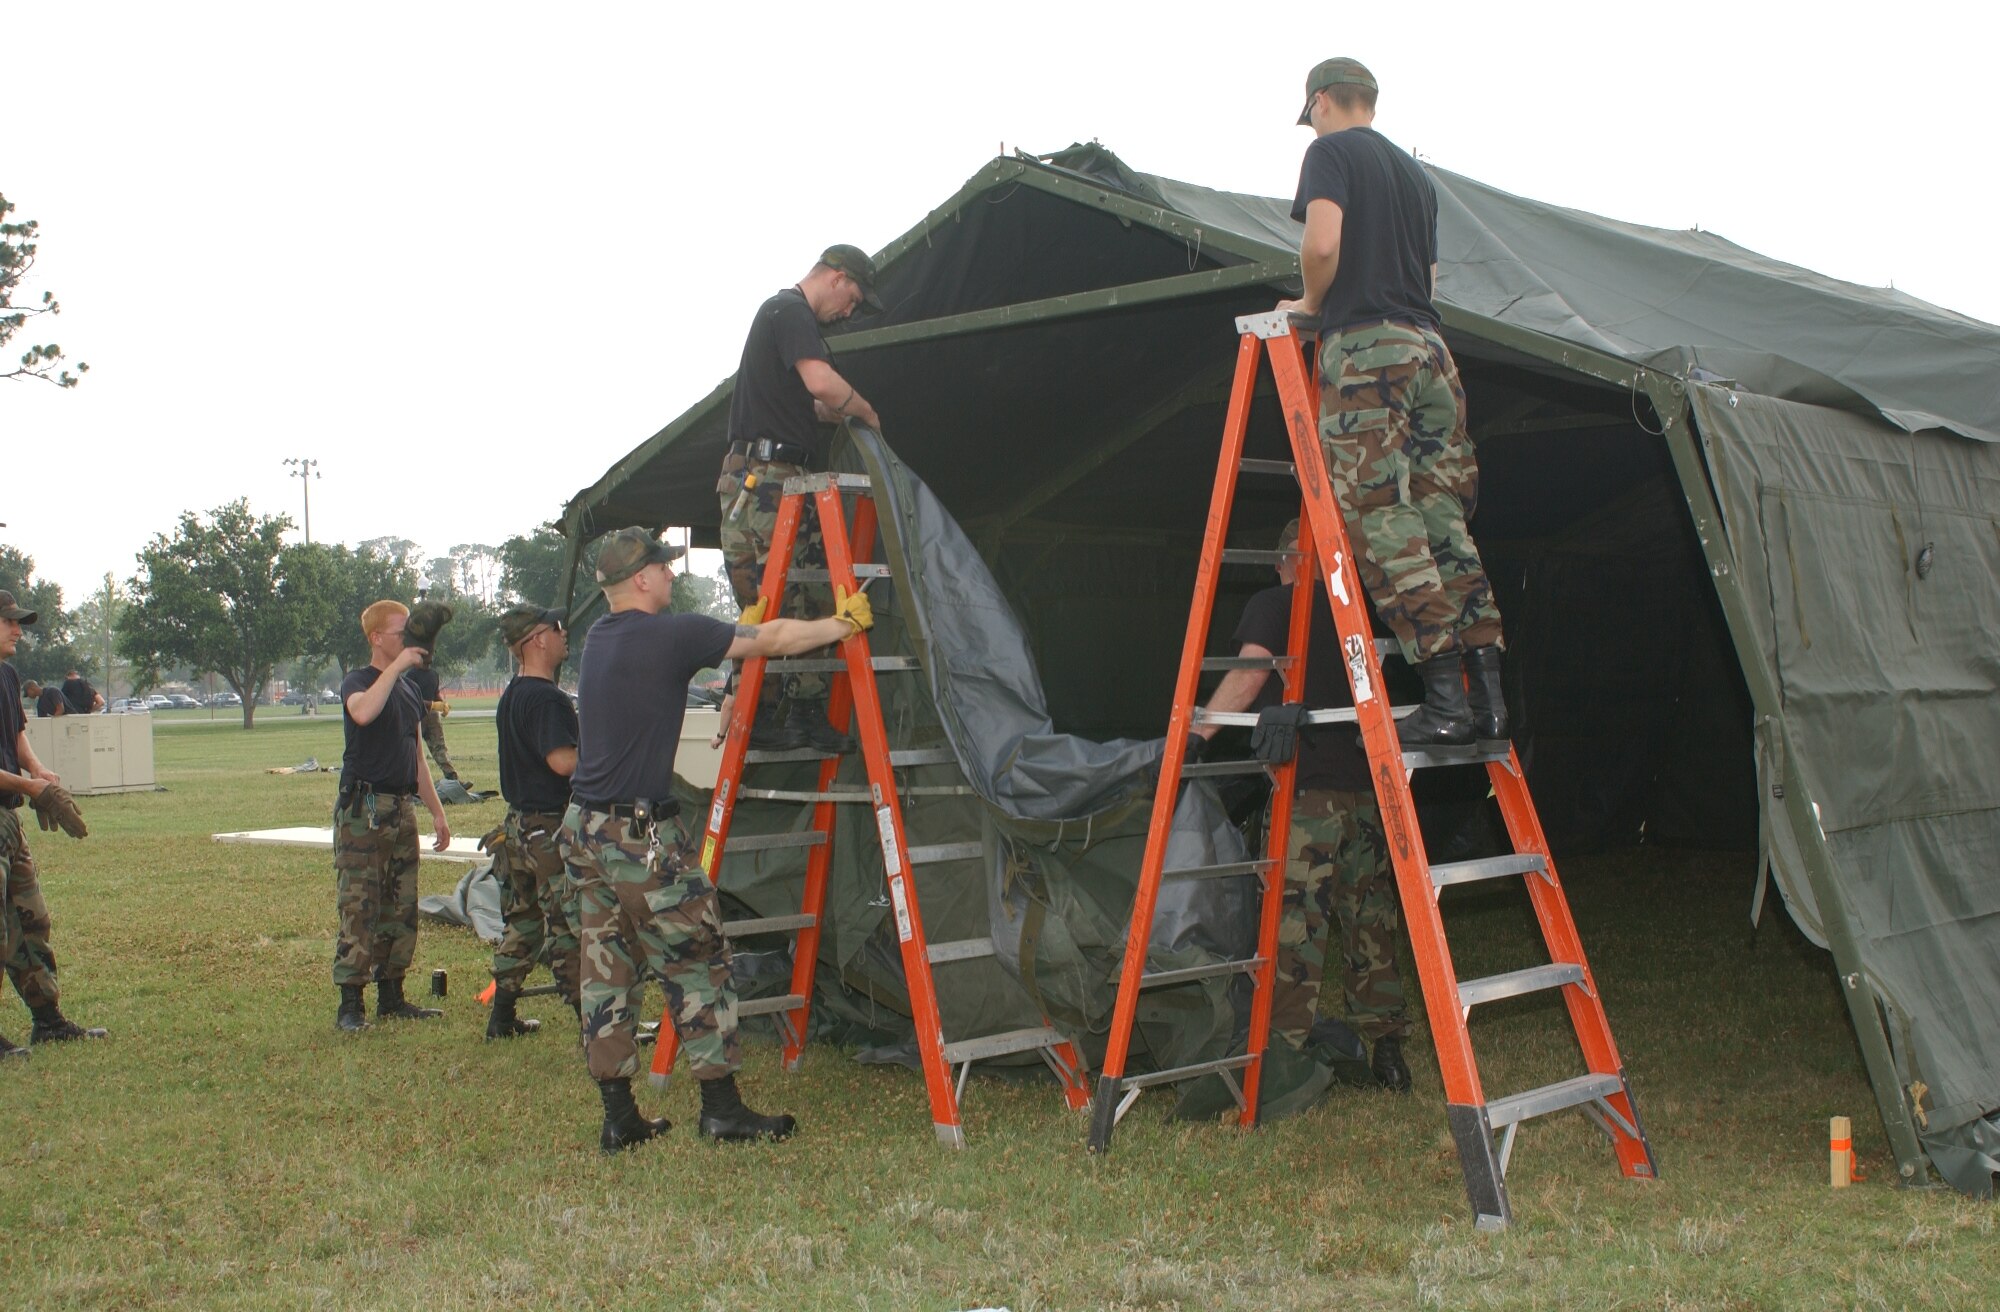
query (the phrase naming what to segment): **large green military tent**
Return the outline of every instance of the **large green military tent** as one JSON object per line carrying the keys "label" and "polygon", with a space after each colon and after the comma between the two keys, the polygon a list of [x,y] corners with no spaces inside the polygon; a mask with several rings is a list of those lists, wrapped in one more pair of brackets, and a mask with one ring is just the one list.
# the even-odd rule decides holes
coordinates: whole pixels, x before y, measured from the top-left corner
{"label": "large green military tent", "polygon": [[[1899,1170],[1912,1181],[1931,1163],[1958,1188],[1989,1193],[2000,1164],[2000,330],[1894,292],[1840,283],[1700,233],[1648,229],[1525,200],[1434,168],[1440,202],[1440,304],[1465,379],[1484,478],[1475,528],[1501,594],[1533,785],[1558,851],[1641,840],[1760,846],[1792,917],[1833,953]],[[839,368],[878,404],[894,454],[962,525],[1027,633],[1055,726],[1089,738],[1158,736],[1168,705],[1234,354],[1233,315],[1265,308],[1295,280],[1297,231],[1282,201],[1224,193],[1132,171],[1105,149],[1084,145],[1045,158],[999,157],[877,257],[888,312],[830,335]],[[713,537],[728,380],[570,500],[563,520],[573,548],[626,523],[688,525]],[[1266,545],[1296,498],[1246,487],[1233,526],[1245,545]],[[1283,455],[1278,416],[1259,411],[1250,454]]]}

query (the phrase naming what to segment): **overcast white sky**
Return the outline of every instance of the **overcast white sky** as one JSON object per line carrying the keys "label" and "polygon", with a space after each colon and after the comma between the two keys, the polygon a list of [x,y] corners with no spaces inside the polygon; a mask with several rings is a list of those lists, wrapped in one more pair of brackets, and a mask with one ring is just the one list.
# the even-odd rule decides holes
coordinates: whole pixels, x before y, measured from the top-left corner
{"label": "overcast white sky", "polygon": [[1139,169],[1226,189],[1289,196],[1309,130],[1292,126],[1310,64],[1336,53],[1363,58],[1384,84],[1377,127],[1435,163],[1511,191],[1636,222],[1707,229],[1776,257],[2000,322],[2000,268],[1984,254],[1995,225],[1993,59],[2000,23],[1990,6],[1406,4],[1398,6],[738,5],[726,17],[673,5],[71,5],[1,0],[0,191],[43,226],[35,290],[54,289],[64,313],[16,341],[55,339],[92,370],[79,390],[0,383],[0,444],[9,468],[0,532],[77,600],[107,572],[129,577],[137,548],[179,514],[246,496],[258,512],[299,514],[301,487],[281,459],[317,458],[324,476],[311,487],[314,540],[411,536],[433,551],[525,532],[733,370],[751,310],[835,240],[881,249],[1005,146],[1044,152],[1096,137]]}

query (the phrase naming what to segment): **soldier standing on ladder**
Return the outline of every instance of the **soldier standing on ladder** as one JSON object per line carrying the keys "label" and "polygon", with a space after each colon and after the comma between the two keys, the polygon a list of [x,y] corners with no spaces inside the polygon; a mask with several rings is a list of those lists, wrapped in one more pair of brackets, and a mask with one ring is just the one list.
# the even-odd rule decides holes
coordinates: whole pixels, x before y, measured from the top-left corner
{"label": "soldier standing on ladder", "polygon": [[1476,503],[1478,471],[1464,416],[1464,394],[1434,306],[1438,208],[1435,191],[1420,164],[1373,129],[1378,86],[1372,74],[1354,59],[1336,58],[1317,65],[1306,80],[1307,102],[1298,122],[1317,133],[1303,163],[1292,216],[1306,225],[1299,254],[1305,294],[1277,308],[1317,320],[1321,382],[1320,438],[1333,487],[1360,557],[1356,563],[1367,593],[1426,688],[1423,706],[1398,725],[1402,745],[1443,755],[1502,749],[1508,735],[1501,681],[1502,622],[1467,522]]}
{"label": "soldier standing on ladder", "polygon": [[[775,293],[760,306],[746,340],[731,398],[728,447],[716,488],[722,516],[720,533],[727,574],[740,609],[755,605],[785,480],[825,466],[828,443],[820,424],[837,424],[850,416],[878,431],[881,423],[872,405],[834,369],[819,325],[842,321],[862,307],[880,311],[872,260],[855,246],[839,244],[827,248],[806,276],[794,286]],[[854,739],[832,727],[827,715],[828,682],[825,674],[800,672],[784,680],[782,694],[790,703],[783,722],[775,713],[779,689],[771,686],[752,728],[751,750],[791,750],[806,747],[836,755],[853,752]],[[825,554],[817,517],[809,515],[801,525],[796,563],[824,570]],[[803,619],[827,613],[823,596],[800,589],[785,598],[785,611]]]}

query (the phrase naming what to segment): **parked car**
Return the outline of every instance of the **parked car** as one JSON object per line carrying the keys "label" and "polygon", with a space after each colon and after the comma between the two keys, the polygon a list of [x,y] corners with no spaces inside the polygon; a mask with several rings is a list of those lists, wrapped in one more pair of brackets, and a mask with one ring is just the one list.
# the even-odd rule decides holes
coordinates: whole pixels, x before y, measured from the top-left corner
{"label": "parked car", "polygon": [[194,709],[200,707],[200,702],[195,698],[185,694],[176,693],[168,695],[168,699],[173,709]]}
{"label": "parked car", "polygon": [[142,698],[120,698],[113,701],[108,708],[108,713],[148,713],[151,709]]}
{"label": "parked car", "polygon": [[146,696],[145,701],[150,710],[157,710],[172,709],[172,702],[166,695],[156,693]]}
{"label": "parked car", "polygon": [[241,707],[241,697],[233,691],[224,691],[215,694],[207,699],[206,705],[213,707]]}

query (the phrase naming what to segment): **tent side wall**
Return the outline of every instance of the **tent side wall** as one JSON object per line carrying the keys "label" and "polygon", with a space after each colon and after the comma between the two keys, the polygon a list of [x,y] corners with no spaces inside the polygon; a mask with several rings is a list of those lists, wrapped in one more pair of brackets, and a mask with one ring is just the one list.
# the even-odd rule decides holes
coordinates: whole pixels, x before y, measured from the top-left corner
{"label": "tent side wall", "polygon": [[[1885,1008],[1894,1049],[1897,1105],[1913,1107],[1933,1163],[1959,1188],[1984,1195],[1993,1189],[1996,1108],[2000,1105],[2000,858],[2000,697],[2000,588],[2000,449],[1939,432],[1910,434],[1861,416],[1698,385],[1689,390],[1751,622],[1736,636],[1745,667],[1762,669],[1777,699],[1758,724],[1767,829],[1788,831],[1773,846],[1773,870],[1802,924],[1823,926],[1831,942],[1851,931],[1868,1009]],[[1810,866],[1822,851],[1839,894],[1831,907]],[[1811,809],[1787,802],[1788,774],[1800,779]],[[1855,967],[1840,965],[1853,1001]]]}

